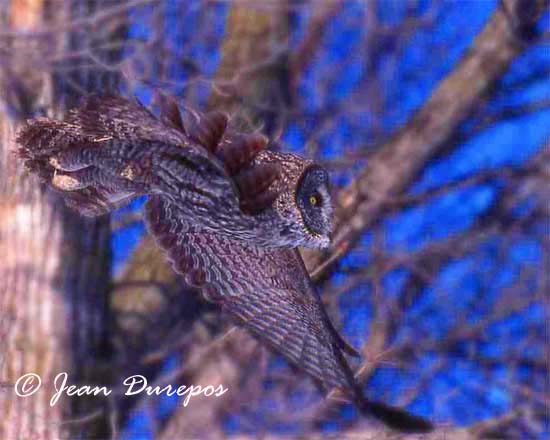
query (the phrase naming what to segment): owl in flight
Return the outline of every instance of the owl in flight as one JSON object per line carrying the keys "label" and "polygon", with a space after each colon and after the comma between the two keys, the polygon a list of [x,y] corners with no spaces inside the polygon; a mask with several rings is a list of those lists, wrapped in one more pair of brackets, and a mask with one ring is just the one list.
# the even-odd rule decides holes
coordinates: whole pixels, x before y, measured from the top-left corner
{"label": "owl in flight", "polygon": [[206,298],[216,303],[257,337],[310,376],[325,390],[339,388],[347,394],[364,414],[373,416],[394,429],[410,432],[432,431],[431,423],[404,410],[366,399],[343,354],[360,355],[341,338],[331,323],[311,282],[296,246],[320,248],[329,244],[332,211],[327,171],[311,161],[293,154],[268,151],[266,138],[260,134],[240,132],[230,126],[228,116],[219,112],[203,114],[192,111],[182,112],[174,99],[160,95],[160,114],[158,118],[137,101],[117,96],[87,98],[80,108],[71,111],[64,121],[40,118],[27,121],[18,134],[18,154],[29,170],[62,195],[68,205],[84,215],[93,216],[105,214],[141,195],[150,195],[145,207],[145,220],[150,232],[165,251],[175,270],[184,276],[187,283],[201,289]]}

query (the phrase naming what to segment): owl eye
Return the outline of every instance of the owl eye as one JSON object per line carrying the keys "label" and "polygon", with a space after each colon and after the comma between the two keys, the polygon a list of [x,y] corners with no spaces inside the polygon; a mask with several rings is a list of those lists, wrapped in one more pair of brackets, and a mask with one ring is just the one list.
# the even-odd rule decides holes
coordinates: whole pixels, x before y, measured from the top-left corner
{"label": "owl eye", "polygon": [[305,226],[307,233],[319,236],[324,236],[328,237],[331,228],[330,223],[331,208],[330,207],[330,197],[328,189],[328,176],[326,171],[318,166],[314,165],[306,169],[302,175],[297,185],[295,196],[295,201],[300,213],[303,224],[300,226]]}
{"label": "owl eye", "polygon": [[317,192],[316,192],[309,196],[309,203],[312,207],[313,206],[321,205],[322,201],[322,196]]}

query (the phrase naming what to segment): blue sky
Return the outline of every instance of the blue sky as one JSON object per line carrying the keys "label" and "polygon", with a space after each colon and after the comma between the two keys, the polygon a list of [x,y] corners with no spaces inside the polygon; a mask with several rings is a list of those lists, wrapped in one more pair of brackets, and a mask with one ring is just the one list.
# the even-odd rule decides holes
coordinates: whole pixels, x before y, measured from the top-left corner
{"label": "blue sky", "polygon": [[[401,49],[397,58],[382,58],[375,70],[383,86],[380,92],[384,110],[380,118],[382,132],[389,134],[395,131],[423,104],[439,81],[454,68],[494,9],[495,0],[447,2],[437,9],[431,26],[416,31]],[[539,241],[522,237],[502,256],[497,257],[498,243],[489,240],[473,253],[447,264],[404,318],[396,339],[424,335],[427,339],[443,337],[451,326],[465,315],[473,321],[483,319],[503,290],[529,268],[540,267],[543,256]],[[409,404],[411,410],[442,422],[451,421],[459,425],[468,425],[510,410],[511,398],[503,384],[524,372],[509,372],[505,364],[496,363],[492,371],[481,368],[475,359],[468,359],[468,342],[459,342],[447,352],[428,351],[408,369],[379,368],[365,389],[370,396],[383,395],[390,402],[399,403],[399,395],[445,356],[449,367],[431,377],[426,392]],[[415,194],[459,179],[482,170],[521,165],[540,149],[544,140],[550,138],[550,111],[548,107],[532,113],[501,120],[470,136],[473,120],[465,121],[460,130],[465,139],[449,153],[431,162],[423,171],[410,190]],[[426,202],[389,215],[379,227],[385,238],[385,250],[396,255],[417,250],[471,227],[490,208],[502,189],[502,182],[495,180],[451,190]],[[349,96],[366,72],[365,50],[359,45],[366,28],[358,26],[365,11],[361,2],[348,2],[325,32],[318,53],[299,83],[300,100],[313,114]],[[521,80],[537,70],[550,72],[550,49],[540,43],[518,58],[502,80],[501,90],[485,104],[487,112],[498,112],[518,105],[550,99],[550,82],[547,75],[526,85]],[[219,58],[218,43],[223,34],[226,5],[219,3],[208,12],[210,27],[218,38],[206,42],[193,37],[193,24],[200,12],[201,2],[193,2],[187,14],[177,14],[178,3],[170,2],[165,12],[172,46],[198,61],[207,74],[214,74]],[[541,356],[536,347],[529,347],[522,329],[530,325],[543,325],[542,303],[495,322],[490,329],[491,337],[474,348],[498,359],[518,344],[527,344],[526,352],[533,356]],[[368,112],[356,115],[343,114],[320,139],[321,160],[337,158],[347,148],[359,148],[370,134],[372,117]],[[354,346],[360,346],[368,336],[368,324],[372,317],[371,286],[362,284],[343,295],[340,306],[342,331]],[[231,433],[247,427],[266,428],[266,415],[278,404],[270,399],[266,384],[266,400],[256,408],[251,408],[227,418],[227,428]],[[119,269],[145,230],[142,225],[136,225],[114,234],[113,243],[115,271]],[[316,124],[302,125],[292,122],[281,136],[290,151],[302,152]],[[349,268],[366,266],[372,257],[365,246],[345,258],[330,283],[340,283]],[[385,1],[380,3],[380,20],[389,26],[399,24],[404,12],[404,1]],[[147,414],[138,412],[125,431],[126,438],[152,438]],[[399,268],[389,273],[384,281],[384,290],[389,295],[398,291],[410,275],[407,269]],[[307,26],[307,14],[301,12],[296,15],[290,42],[291,48],[297,45]],[[130,30],[132,37],[150,37],[143,16],[136,14],[136,23]],[[350,180],[355,169],[332,172],[334,182],[342,184]],[[299,429],[298,425],[280,423],[267,427],[275,432],[292,433]],[[138,96],[148,103],[151,91],[146,85],[137,89]],[[336,419],[325,424],[326,431],[337,431],[340,422]],[[168,414],[173,402],[164,402],[158,417]],[[418,11],[430,11],[430,1],[420,1]],[[397,44],[389,34],[377,43],[389,45]],[[345,407],[342,418],[353,417],[355,410]],[[286,368],[283,361],[275,359],[271,368]],[[333,76],[333,65],[343,65],[340,74]],[[174,65],[173,76],[186,75]],[[367,232],[362,242],[367,244],[373,237]],[[295,397],[294,406],[303,404],[302,399]],[[171,359],[166,368],[180,361]],[[139,201],[125,210],[138,208]]]}

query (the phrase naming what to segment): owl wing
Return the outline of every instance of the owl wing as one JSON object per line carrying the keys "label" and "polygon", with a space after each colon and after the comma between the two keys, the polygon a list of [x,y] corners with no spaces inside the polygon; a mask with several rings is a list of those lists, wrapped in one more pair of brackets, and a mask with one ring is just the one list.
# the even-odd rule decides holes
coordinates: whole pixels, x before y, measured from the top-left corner
{"label": "owl wing", "polygon": [[300,256],[296,249],[267,249],[253,247],[241,242],[214,234],[202,232],[193,226],[186,223],[175,206],[159,197],[151,197],[146,206],[146,219],[151,232],[158,242],[166,251],[176,271],[184,275],[188,283],[202,288],[208,298],[221,305],[223,309],[292,362],[303,369],[328,389],[335,387],[346,387],[348,379],[333,351],[345,348],[354,354],[358,354],[340,338],[330,323],[322,307],[318,296],[311,286]]}
{"label": "owl wing", "polygon": [[131,99],[120,96],[91,95],[84,98],[80,106],[70,111],[64,123],[78,128],[80,136],[90,138],[112,137],[117,139],[157,141],[175,145],[185,144],[188,140],[184,133],[175,127],[168,125],[155,117],[147,108],[136,99]]}
{"label": "owl wing", "polygon": [[[193,113],[194,119],[185,124],[175,101],[167,97],[161,98],[161,112],[159,120],[136,100],[115,96],[89,96],[79,108],[71,110],[64,121],[42,118],[30,119],[19,131],[17,141],[20,146],[18,153],[25,163],[27,169],[39,176],[42,181],[63,195],[68,205],[88,216],[100,215],[111,211],[142,194],[162,193],[188,210],[187,214],[210,221],[212,228],[224,222],[226,218],[216,218],[215,213],[224,213],[233,219],[240,218],[241,207],[253,206],[259,212],[270,206],[276,195],[266,191],[279,172],[273,164],[264,164],[247,171],[248,165],[266,145],[265,139],[256,135],[226,135],[227,116],[218,112],[207,114]],[[214,205],[225,209],[212,210]]]}
{"label": "owl wing", "polygon": [[[42,182],[48,184],[53,190],[62,194],[67,205],[87,216],[96,216],[105,214],[123,205],[139,194],[139,188],[130,185],[122,179],[112,181],[112,176],[96,167],[79,167],[77,162],[75,168],[87,168],[83,171],[78,170],[68,177],[60,173],[51,160],[54,157],[71,152],[74,164],[76,157],[75,150],[85,145],[94,145],[96,151],[106,141],[114,138],[137,144],[149,141],[180,144],[185,140],[181,132],[163,125],[138,101],[116,96],[100,96],[92,95],[84,99],[79,108],[71,110],[64,122],[43,117],[30,120],[19,130],[17,141],[20,146],[18,153],[25,163],[27,169],[38,176]],[[67,188],[67,182],[73,186]],[[75,187],[77,181],[80,185]]]}
{"label": "owl wing", "polygon": [[362,411],[379,419],[388,425],[398,430],[424,432],[432,429],[431,424],[423,419],[409,414],[404,410],[368,400],[364,397],[341,351],[357,354],[355,350],[345,343],[331,324],[312,285],[298,250],[285,248],[269,249],[253,247],[244,242],[202,231],[187,223],[176,207],[159,196],[154,196],[147,201],[145,218],[151,233],[166,252],[176,271],[184,275],[187,283],[201,288],[206,297],[218,304],[238,322],[260,339],[314,379],[326,390],[336,387],[346,391]]}

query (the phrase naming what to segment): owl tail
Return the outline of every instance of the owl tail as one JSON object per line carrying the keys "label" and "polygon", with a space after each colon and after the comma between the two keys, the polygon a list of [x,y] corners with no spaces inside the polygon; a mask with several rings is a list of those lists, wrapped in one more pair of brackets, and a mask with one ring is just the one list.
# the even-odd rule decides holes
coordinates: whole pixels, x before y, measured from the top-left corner
{"label": "owl tail", "polygon": [[412,414],[401,408],[395,407],[378,402],[374,402],[365,398],[359,386],[355,385],[353,393],[353,399],[358,408],[364,415],[374,417],[389,427],[402,432],[411,433],[425,433],[433,431],[434,427],[433,424],[424,418]]}

